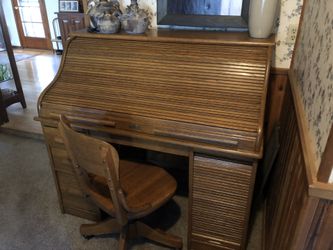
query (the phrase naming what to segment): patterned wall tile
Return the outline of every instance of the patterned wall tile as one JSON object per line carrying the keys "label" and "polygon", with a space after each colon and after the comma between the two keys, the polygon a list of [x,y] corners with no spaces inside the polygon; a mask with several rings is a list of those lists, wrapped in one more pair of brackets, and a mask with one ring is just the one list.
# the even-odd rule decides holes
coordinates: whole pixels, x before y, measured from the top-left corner
{"label": "patterned wall tile", "polygon": [[332,44],[333,38],[333,0],[312,0],[307,2],[304,12],[304,20],[301,29],[300,41],[296,51],[294,64],[292,68],[297,78],[299,85],[304,106],[308,121],[310,133],[315,143],[317,162],[319,166],[322,154],[325,148],[330,130],[333,123],[333,48]]}

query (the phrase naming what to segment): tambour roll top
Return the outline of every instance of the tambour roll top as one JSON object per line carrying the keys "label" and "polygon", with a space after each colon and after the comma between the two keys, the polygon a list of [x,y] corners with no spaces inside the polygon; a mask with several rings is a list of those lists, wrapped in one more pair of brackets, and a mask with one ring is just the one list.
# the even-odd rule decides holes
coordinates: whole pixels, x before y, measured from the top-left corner
{"label": "tambour roll top", "polygon": [[74,120],[84,119],[113,128],[115,134],[125,131],[135,132],[137,136],[143,135],[171,139],[179,146],[196,148],[197,151],[208,148],[217,151],[248,155],[256,158],[260,157],[263,121],[266,91],[270,56],[273,44],[272,40],[257,40],[247,38],[247,33],[224,33],[160,31],[155,33],[136,36],[124,35],[100,35],[83,32],[74,34],[68,43],[58,75],[53,82],[44,92],[39,101],[39,114],[41,119],[57,119],[57,115],[61,113],[72,115]]}

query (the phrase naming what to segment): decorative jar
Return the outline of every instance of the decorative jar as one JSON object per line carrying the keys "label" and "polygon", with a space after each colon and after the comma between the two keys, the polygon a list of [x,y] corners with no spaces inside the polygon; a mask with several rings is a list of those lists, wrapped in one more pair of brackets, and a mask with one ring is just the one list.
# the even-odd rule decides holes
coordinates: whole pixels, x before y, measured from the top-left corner
{"label": "decorative jar", "polygon": [[124,31],[130,34],[139,34],[143,33],[147,30],[149,23],[149,15],[148,11],[139,8],[137,1],[138,0],[131,0],[131,5],[127,6],[125,13],[121,16],[121,24]]}
{"label": "decorative jar", "polygon": [[88,5],[88,9],[87,13],[90,18],[90,23],[89,30],[93,32],[106,33],[115,33],[119,31],[120,25],[120,20],[121,12],[119,2],[116,0],[103,1],[95,0],[91,0]]}
{"label": "decorative jar", "polygon": [[270,36],[273,30],[274,22],[276,19],[276,12],[278,0],[250,0],[249,17],[249,32],[251,37],[256,38],[266,38]]}

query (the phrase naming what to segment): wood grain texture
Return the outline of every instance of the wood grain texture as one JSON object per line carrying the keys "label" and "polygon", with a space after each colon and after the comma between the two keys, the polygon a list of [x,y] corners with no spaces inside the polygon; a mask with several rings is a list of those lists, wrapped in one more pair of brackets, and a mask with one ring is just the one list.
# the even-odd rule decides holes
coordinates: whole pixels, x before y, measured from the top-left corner
{"label": "wood grain texture", "polygon": [[314,197],[332,200],[333,198],[333,185],[326,183],[318,181],[317,176],[316,161],[315,154],[315,150],[313,141],[310,136],[307,123],[307,116],[305,113],[303,103],[300,96],[300,91],[294,74],[291,70],[289,73],[290,84],[292,91],[295,108],[297,117],[297,121],[299,129],[303,156],[305,160],[305,168],[309,185],[309,194]]}
{"label": "wood grain texture", "polygon": [[[121,232],[120,237],[120,245],[122,245],[122,233],[127,233],[132,222],[135,226],[136,236],[142,236],[149,239],[170,247],[174,247],[178,249],[182,248],[182,239],[153,229],[136,220],[139,220],[155,211],[171,199],[177,188],[177,184],[174,178],[163,169],[155,166],[127,161],[120,161],[118,153],[112,145],[103,141],[77,132],[70,127],[70,122],[63,114],[60,119],[59,130],[70,159],[72,163],[72,167],[75,173],[76,181],[68,175],[59,172],[58,180],[62,181],[69,187],[74,186],[73,190],[80,190],[89,201],[109,215],[113,220],[107,219],[96,224],[83,224],[80,228],[80,233],[84,236],[98,235],[117,232]],[[68,188],[63,191],[62,197],[65,203],[81,204],[81,200],[71,194],[71,190]],[[80,187],[74,187],[78,183]],[[66,185],[60,185],[63,189]],[[89,204],[84,201],[83,205]]]}
{"label": "wood grain texture", "polygon": [[274,127],[280,123],[283,101],[285,93],[286,86],[288,82],[288,70],[282,69],[272,68],[270,72],[270,78],[268,88],[267,100],[266,113],[266,120],[267,124],[265,136],[266,140],[271,136]]}
{"label": "wood grain texture", "polygon": [[132,36],[122,32],[110,35],[104,34],[89,33],[84,31],[78,31],[72,33],[72,37],[82,37],[89,38],[108,39],[125,40],[138,41],[154,41],[174,43],[209,44],[215,44],[247,46],[271,47],[275,45],[275,38],[273,35],[266,39],[260,39],[250,38],[247,32],[217,32],[197,31],[175,30],[167,30],[161,29],[159,30],[149,30],[145,33],[140,35]]}
{"label": "wood grain texture", "polygon": [[[104,140],[108,142],[190,157],[191,169],[194,163],[193,154],[202,153],[209,156],[191,172],[192,180],[190,190],[191,213],[189,217],[191,227],[197,231],[190,242],[198,247],[201,243],[216,250],[222,246],[230,246],[234,248],[245,248],[248,216],[251,202],[253,182],[256,169],[256,159],[261,158],[263,143],[263,120],[265,109],[267,87],[273,40],[250,39],[246,33],[180,32],[149,32],[143,35],[131,36],[122,34],[108,35],[81,33],[73,33],[67,43],[60,69],[55,79],[41,95],[38,102],[39,118],[43,126],[47,142],[50,147],[55,171],[64,174],[71,174],[69,169],[61,139],[53,128],[57,127],[60,114],[65,114],[76,130]],[[203,235],[204,227],[202,211],[212,220],[213,216],[225,218],[227,224],[220,220],[214,224],[216,228]],[[209,161],[221,156],[224,168],[215,171]],[[232,188],[227,187],[229,183],[225,177],[229,177],[239,184]],[[208,195],[207,201],[201,202],[201,191]],[[214,186],[214,180],[222,185],[226,190],[219,191],[220,186]],[[208,188],[205,188],[200,176],[208,180]],[[72,209],[72,204],[65,204],[64,209]],[[227,229],[235,221],[234,227]],[[210,209],[209,204],[213,205],[214,209]],[[223,209],[217,207],[224,204]],[[204,173],[207,169],[213,171]]]}
{"label": "wood grain texture", "polygon": [[[104,111],[104,119],[109,119],[120,114],[126,114],[131,119],[138,119],[148,118],[143,122],[151,126],[141,126],[144,133],[170,137],[171,133],[178,139],[187,140],[189,136],[198,135],[193,140],[213,144],[214,138],[219,141],[227,141],[234,145],[240,143],[239,151],[248,151],[260,155],[263,119],[267,85],[269,62],[271,51],[269,42],[259,44],[247,42],[241,45],[237,39],[232,46],[233,33],[223,41],[223,36],[213,42],[213,38],[219,35],[214,33],[205,40],[199,36],[192,40],[193,34],[187,33],[179,38],[172,37],[167,34],[159,36],[134,36],[118,35],[112,36],[94,35],[83,33],[73,38],[68,44],[68,49],[62,64],[60,72],[54,83],[42,98],[45,105],[50,105],[52,110],[62,106],[86,108]],[[170,130],[170,126],[154,126],[162,121],[188,124],[193,124],[190,132]],[[215,128],[225,129],[229,135],[236,137],[228,141],[222,131],[216,132],[212,139],[208,137]],[[155,119],[151,123],[148,119]]]}
{"label": "wood grain texture", "polygon": [[327,141],[326,147],[322,156],[321,163],[319,167],[317,175],[318,181],[323,182],[328,182],[330,176],[332,171],[333,165],[333,125],[331,128],[330,134]]}
{"label": "wood grain texture", "polygon": [[[191,233],[189,236],[192,242],[200,243],[208,246],[215,246],[218,250],[219,248],[236,249],[244,249],[246,245],[246,239],[249,211],[251,204],[252,190],[256,171],[256,167],[245,163],[233,162],[228,160],[207,158],[202,156],[195,156],[191,178],[193,178],[192,182],[191,225]],[[192,249],[200,249],[193,246]]]}
{"label": "wood grain texture", "polygon": [[317,217],[319,222],[312,232],[312,239],[313,240],[309,241],[309,245],[308,248],[316,249],[321,250],[326,250],[333,249],[333,239],[332,235],[333,229],[333,203],[328,201],[322,200],[321,199],[319,209],[317,209]]}
{"label": "wood grain texture", "polygon": [[295,235],[295,230],[299,221],[303,221],[300,217],[302,209],[308,198],[308,188],[309,184],[307,178],[302,150],[295,111],[290,86],[286,90],[286,94],[283,107],[283,114],[281,122],[281,149],[278,156],[276,165],[272,173],[270,187],[268,194],[266,205],[266,224],[265,229],[266,237],[265,242],[266,244],[265,249],[291,249]]}
{"label": "wood grain texture", "polygon": [[310,174],[308,156],[304,156],[308,150],[304,150],[304,142],[306,137],[302,128],[303,119],[299,113],[299,105],[295,99],[295,95],[294,91],[288,83],[287,86],[282,109],[281,126],[281,149],[274,169],[271,176],[270,186],[266,203],[265,220],[265,249],[331,249],[333,241],[330,240],[331,232],[326,231],[332,227],[332,217],[331,201],[332,185],[316,181]]}

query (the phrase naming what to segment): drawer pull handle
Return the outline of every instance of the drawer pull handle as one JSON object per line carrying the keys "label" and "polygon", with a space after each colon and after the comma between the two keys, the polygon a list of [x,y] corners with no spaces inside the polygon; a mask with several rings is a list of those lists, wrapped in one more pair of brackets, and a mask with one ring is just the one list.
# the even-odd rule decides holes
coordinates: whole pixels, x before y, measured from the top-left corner
{"label": "drawer pull handle", "polygon": [[226,139],[215,139],[204,137],[192,135],[183,134],[179,133],[172,133],[158,130],[154,130],[154,134],[160,136],[167,137],[171,137],[177,139],[185,140],[189,140],[203,143],[214,144],[227,146],[236,147],[238,146],[239,142],[234,140]]}

